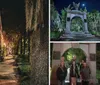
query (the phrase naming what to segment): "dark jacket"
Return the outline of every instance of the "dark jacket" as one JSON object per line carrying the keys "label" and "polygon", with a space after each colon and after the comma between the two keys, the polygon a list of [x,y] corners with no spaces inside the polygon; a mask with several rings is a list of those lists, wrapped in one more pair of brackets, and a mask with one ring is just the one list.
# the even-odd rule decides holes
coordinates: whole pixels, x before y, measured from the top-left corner
{"label": "dark jacket", "polygon": [[57,72],[56,70],[57,79],[61,81],[64,81],[67,75],[67,69],[64,65],[63,69],[62,67],[58,67]]}
{"label": "dark jacket", "polygon": [[73,68],[73,64],[71,64],[70,71],[70,77],[79,77],[78,68],[77,64],[76,63],[75,61],[75,73],[74,75]]}
{"label": "dark jacket", "polygon": [[89,67],[88,66],[81,69],[81,75],[83,80],[89,80],[90,78],[90,76],[91,72]]}
{"label": "dark jacket", "polygon": [[82,63],[80,65],[80,70],[84,67]]}

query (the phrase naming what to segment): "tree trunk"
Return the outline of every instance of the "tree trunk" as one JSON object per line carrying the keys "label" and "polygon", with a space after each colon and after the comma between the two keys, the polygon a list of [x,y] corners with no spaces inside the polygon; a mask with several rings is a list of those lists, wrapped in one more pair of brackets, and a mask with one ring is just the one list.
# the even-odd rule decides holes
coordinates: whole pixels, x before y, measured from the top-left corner
{"label": "tree trunk", "polygon": [[[34,31],[31,33],[30,40],[30,55],[31,71],[31,81],[30,85],[48,85],[48,73],[49,75],[48,70],[48,0],[29,0],[29,1],[28,3],[28,0],[26,0],[27,2],[26,5],[27,3],[26,8],[26,12],[28,12],[32,9],[33,6],[34,10],[33,10],[34,13],[31,13],[33,11],[31,11],[30,12],[30,13],[28,13],[26,13],[26,18],[27,16],[26,21],[26,29],[30,30],[31,29],[31,32],[32,31],[34,27]],[[31,21],[30,20],[29,21],[30,23],[27,23],[28,22],[27,18],[28,19],[35,19]],[[29,3],[30,2],[32,6],[29,7],[30,4]],[[32,14],[33,14],[33,18],[32,18]],[[31,26],[29,25],[31,24]],[[32,27],[30,28],[28,27]]]}
{"label": "tree trunk", "polygon": [[23,50],[23,45],[22,41],[22,37],[21,35],[20,46],[20,54],[22,54]]}
{"label": "tree trunk", "polygon": [[24,39],[23,37],[24,41],[24,47],[23,45],[24,49],[23,52],[24,50],[23,54],[25,55],[26,43],[26,30],[24,33]]}
{"label": "tree trunk", "polygon": [[30,38],[29,31],[27,36],[28,40],[28,61],[30,61]]}

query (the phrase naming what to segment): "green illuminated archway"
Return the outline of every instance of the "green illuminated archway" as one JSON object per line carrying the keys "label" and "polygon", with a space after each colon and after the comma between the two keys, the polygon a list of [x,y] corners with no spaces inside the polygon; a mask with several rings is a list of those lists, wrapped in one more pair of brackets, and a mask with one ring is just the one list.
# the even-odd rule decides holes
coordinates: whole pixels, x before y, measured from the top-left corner
{"label": "green illuminated archway", "polygon": [[76,61],[79,62],[82,60],[86,60],[86,56],[84,52],[81,48],[70,48],[64,52],[63,55],[65,57],[65,61],[67,61],[69,63],[72,61],[73,55],[76,55],[77,58]]}

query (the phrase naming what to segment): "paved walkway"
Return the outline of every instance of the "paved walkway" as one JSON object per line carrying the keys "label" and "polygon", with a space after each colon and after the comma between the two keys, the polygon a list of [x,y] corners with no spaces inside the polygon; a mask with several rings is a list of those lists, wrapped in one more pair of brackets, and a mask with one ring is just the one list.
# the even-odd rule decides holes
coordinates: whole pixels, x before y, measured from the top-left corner
{"label": "paved walkway", "polygon": [[15,65],[14,67],[14,62],[15,62],[12,55],[10,55],[6,57],[5,58],[4,62],[0,63],[0,85],[18,85],[18,81],[16,77],[15,70],[13,70],[17,67]]}

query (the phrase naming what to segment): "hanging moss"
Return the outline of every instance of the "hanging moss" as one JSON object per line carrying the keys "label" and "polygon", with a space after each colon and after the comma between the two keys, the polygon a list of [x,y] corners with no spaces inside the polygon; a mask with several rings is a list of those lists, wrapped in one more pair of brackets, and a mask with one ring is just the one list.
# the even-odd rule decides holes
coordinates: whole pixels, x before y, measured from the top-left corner
{"label": "hanging moss", "polygon": [[[28,3],[26,3],[26,12],[30,12],[28,13],[26,13],[26,29],[31,30],[35,29],[34,30],[34,32],[33,30],[30,36],[30,55],[31,71],[31,80],[30,85],[48,85],[48,59],[47,60],[48,56],[48,9],[47,11],[48,7],[48,0],[30,0],[28,0],[32,2],[32,5],[30,8]],[[31,12],[29,11],[30,9],[31,11]],[[34,1],[34,4],[33,2]]]}

